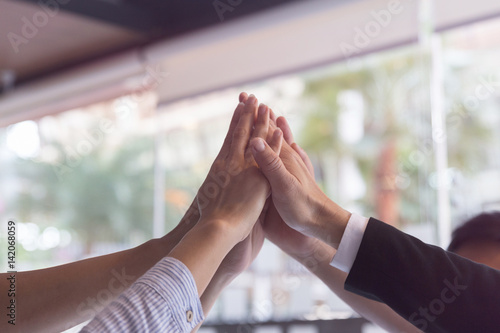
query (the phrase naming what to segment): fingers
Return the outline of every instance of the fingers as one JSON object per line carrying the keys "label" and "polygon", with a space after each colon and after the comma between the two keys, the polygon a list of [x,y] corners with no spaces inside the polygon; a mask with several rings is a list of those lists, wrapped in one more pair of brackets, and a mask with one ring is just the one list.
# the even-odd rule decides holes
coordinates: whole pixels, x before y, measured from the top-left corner
{"label": "fingers", "polygon": [[[254,158],[261,170],[268,180],[271,186],[273,193],[276,191],[277,193],[290,191],[292,185],[294,180],[293,176],[288,172],[278,154],[261,138],[254,138],[250,141],[250,145]],[[277,135],[281,142],[281,131],[279,131]]]}
{"label": "fingers", "polygon": [[239,116],[239,120],[234,130],[229,154],[229,158],[234,159],[242,159],[244,156],[246,147],[251,134],[254,122],[254,118],[257,110],[257,99],[254,95],[250,95],[245,102],[244,106],[241,111]]}
{"label": "fingers", "polygon": [[[258,111],[258,115],[254,127],[253,131],[252,138],[258,137],[262,138],[266,140],[268,136],[269,128],[269,108],[264,104],[260,104]],[[245,157],[246,160],[253,160],[251,149],[246,148]]]}
{"label": "fingers", "polygon": [[270,114],[271,122],[274,124],[276,124],[277,118],[275,114],[271,108],[270,110]]}
{"label": "fingers", "polygon": [[307,154],[299,145],[294,142],[293,134],[289,125],[285,117],[280,116],[276,121],[277,125],[283,132],[283,137],[286,142],[292,147],[295,152],[297,152],[300,157],[306,166],[310,174],[314,177],[314,168]]}
{"label": "fingers", "polygon": [[[218,160],[218,158],[227,156],[229,152],[234,131],[239,121],[240,117],[240,115],[245,106],[245,104],[241,102],[237,105],[237,106],[233,114],[227,134],[225,138],[221,149],[217,157]],[[240,96],[240,101],[241,99],[241,94]]]}
{"label": "fingers", "polygon": [[274,152],[279,156],[281,150],[282,144],[283,132],[278,128],[276,129],[275,129],[273,134],[270,140],[269,141],[269,145]]}
{"label": "fingers", "polygon": [[217,159],[223,156],[226,157],[228,154],[233,136],[234,130],[239,120],[239,115],[241,111],[245,106],[244,102],[248,99],[248,95],[245,91],[239,94],[239,103],[235,110],[233,114],[227,134],[224,140],[223,145],[217,157]]}
{"label": "fingers", "polygon": [[294,144],[294,140],[292,132],[286,119],[287,118],[281,117],[279,117],[276,121],[277,127],[279,127],[283,132],[283,137],[286,142],[290,145]]}
{"label": "fingers", "polygon": [[306,166],[308,171],[310,175],[314,178],[314,168],[312,163],[308,155],[307,154],[298,144],[294,143],[290,146],[294,149],[295,153],[296,151]]}
{"label": "fingers", "polygon": [[261,103],[258,109],[258,115],[257,120],[255,124],[255,128],[252,137],[259,137],[265,139],[266,139],[269,127],[269,109],[266,105],[262,104]]}
{"label": "fingers", "polygon": [[239,102],[243,102],[243,103],[247,100],[248,96],[249,95],[245,92],[241,92],[243,93],[240,93],[239,98]]}

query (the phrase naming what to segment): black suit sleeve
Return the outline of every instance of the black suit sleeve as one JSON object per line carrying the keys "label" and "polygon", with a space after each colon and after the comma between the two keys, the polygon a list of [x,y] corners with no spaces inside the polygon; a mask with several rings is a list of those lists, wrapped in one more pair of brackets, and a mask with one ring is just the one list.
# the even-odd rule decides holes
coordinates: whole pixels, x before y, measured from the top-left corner
{"label": "black suit sleeve", "polygon": [[368,298],[385,303],[418,328],[426,332],[465,332],[469,333],[482,332],[489,333],[500,332],[500,271],[481,264],[476,263],[435,246],[426,244],[415,238],[404,233],[389,225],[370,218],[354,263],[345,283],[345,289]]}

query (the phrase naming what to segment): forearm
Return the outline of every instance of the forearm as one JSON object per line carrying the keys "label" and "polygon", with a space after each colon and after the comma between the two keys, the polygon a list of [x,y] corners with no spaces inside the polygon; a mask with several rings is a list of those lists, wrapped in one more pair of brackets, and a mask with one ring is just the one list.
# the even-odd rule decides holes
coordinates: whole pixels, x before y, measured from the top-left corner
{"label": "forearm", "polygon": [[186,266],[174,258],[166,257],[161,260],[152,268],[95,317],[81,332],[83,333],[106,332],[191,332],[203,319],[203,312],[194,280]]}
{"label": "forearm", "polygon": [[[160,239],[154,239],[132,249],[45,269],[17,273],[17,289],[16,298],[17,309],[16,328],[21,332],[55,332],[69,328],[90,319],[98,312],[113,300],[130,285],[170,252],[180,240],[196,223],[199,217],[197,210],[193,204],[177,227],[168,234]],[[7,281],[4,274],[0,274],[0,281],[1,290],[6,290],[2,285]],[[1,321],[0,326],[0,331],[13,327],[7,326],[6,321]],[[6,304],[4,300],[6,295],[1,294],[0,299],[2,304]]]}
{"label": "forearm", "polygon": [[318,241],[313,252],[307,256],[293,256],[296,260],[300,262],[327,285],[334,293],[358,313],[367,319],[381,327],[389,332],[407,333],[418,332],[422,332],[416,328],[386,305],[379,302],[373,301],[345,290],[344,285],[348,274],[331,266],[330,262],[335,253],[335,249],[323,243]]}
{"label": "forearm", "polygon": [[239,239],[234,235],[234,231],[223,223],[209,221],[200,222],[190,230],[182,240],[168,255],[184,263],[190,271],[195,280],[199,295],[201,297],[209,284],[222,261],[230,250],[238,243]]}
{"label": "forearm", "polygon": [[[21,332],[52,332],[61,331],[91,318],[168,253],[169,249],[164,246],[166,240],[152,240],[144,244],[129,250],[45,269],[17,273],[17,290],[16,297],[17,309],[16,328]],[[0,328],[5,324],[2,320]],[[2,283],[4,279],[2,275]]]}
{"label": "forearm", "polygon": [[220,274],[216,273],[205,290],[205,291],[200,298],[205,316],[207,316],[210,311],[215,303],[220,294],[226,286],[227,287],[234,279],[236,277],[229,274]]}
{"label": "forearm", "polygon": [[[223,289],[229,285],[233,281],[236,276],[229,274],[225,274],[217,272],[212,279],[203,293],[200,299],[205,317],[206,318],[213,307],[216,301]],[[197,332],[200,327],[201,327],[202,323],[200,323],[193,331],[193,333]]]}

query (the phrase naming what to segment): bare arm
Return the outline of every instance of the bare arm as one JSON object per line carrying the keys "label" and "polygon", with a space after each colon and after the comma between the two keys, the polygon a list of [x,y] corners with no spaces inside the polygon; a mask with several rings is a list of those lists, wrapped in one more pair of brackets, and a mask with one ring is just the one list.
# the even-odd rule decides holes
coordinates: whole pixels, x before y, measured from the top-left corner
{"label": "bare arm", "polygon": [[[221,292],[226,287],[242,272],[251,264],[260,251],[262,247],[264,239],[264,233],[260,221],[258,221],[255,225],[250,234],[244,241],[237,244],[228,254],[224,259],[211,281],[200,298],[205,316],[207,316]],[[265,217],[265,211],[260,216]],[[202,325],[200,324],[197,328],[198,328]]]}
{"label": "bare arm", "polygon": [[420,332],[418,329],[405,320],[385,304],[373,301],[344,290],[345,281],[347,274],[331,266],[330,262],[335,253],[335,249],[320,241],[304,235],[287,226],[281,219],[274,207],[270,207],[264,226],[265,236],[278,246],[285,252],[303,265],[326,284],[332,291],[352,308],[356,312],[372,322],[390,332],[399,333],[403,332],[407,333]]}
{"label": "bare arm", "polygon": [[[176,228],[162,238],[151,240],[133,249],[79,261],[51,268],[16,273],[16,326],[8,324],[6,320],[0,321],[0,331],[36,332],[56,332],[67,329],[90,319],[112,301],[130,285],[170,252],[179,242],[197,223],[200,217],[197,196]],[[237,275],[231,260],[225,260],[228,264],[220,266],[206,294],[201,297],[203,307],[206,314],[213,305],[217,296],[225,285]],[[214,164],[218,162],[226,152],[239,118],[233,117],[226,141]],[[233,254],[239,255],[249,250],[254,242],[243,242],[234,249],[240,252]],[[7,280],[8,274],[0,274],[0,290],[7,291],[10,282]],[[210,180],[216,170],[212,170],[198,193],[203,193],[206,186],[210,186]],[[1,292],[0,297],[0,304],[8,305],[9,299],[7,293]],[[247,100],[246,94],[242,94],[239,100]]]}
{"label": "bare arm", "polygon": [[[331,266],[330,262],[334,255],[336,250],[332,247],[314,238],[306,236],[288,226],[283,220],[274,206],[271,206],[265,220],[264,229],[266,236],[288,254],[301,263],[320,279],[338,296],[362,316],[390,332],[421,332],[386,305],[378,302],[372,301],[344,290],[345,281],[347,274]],[[304,170],[314,177],[313,167],[307,155],[297,144],[293,143],[293,137],[290,129],[285,119],[281,117],[277,119],[277,125],[282,129],[286,143],[282,148],[280,157],[284,160],[296,163],[302,162]]]}
{"label": "bare arm", "polygon": [[[263,233],[259,222],[255,222],[264,209],[269,187],[263,176],[257,168],[251,154],[245,149],[249,136],[255,113],[247,110],[252,103],[249,97],[237,127],[235,128],[234,141],[229,152],[225,153],[223,148],[220,155],[228,154],[226,158],[222,158],[222,163],[213,164],[214,173],[219,175],[221,171],[226,173],[227,181],[223,188],[216,191],[214,196],[207,205],[200,204],[201,217],[198,223],[172,251],[169,255],[183,262],[190,270],[195,280],[201,299],[204,312],[208,313],[222,289],[250,264],[261,248],[263,241]],[[268,136],[269,109],[261,105],[253,133],[253,137],[268,138],[270,146],[278,153],[281,145],[281,130],[274,131]],[[248,130],[242,130],[244,125]]]}
{"label": "bare arm", "polygon": [[[224,259],[210,282],[200,298],[205,317],[209,313],[223,289],[229,285],[234,279],[250,265],[259,253],[264,241],[264,232],[262,228],[262,223],[266,215],[269,204],[269,199],[261,213],[259,219],[255,224],[249,236],[243,241],[237,244],[227,255]],[[266,105],[260,104],[258,113],[263,115],[265,119],[269,118],[271,111]],[[239,102],[246,102],[248,98],[247,94],[243,92],[239,97]],[[228,135],[232,135],[235,126],[233,120],[229,130]],[[195,332],[201,327],[202,322],[192,331]],[[218,158],[221,158],[225,149],[223,147]],[[275,126],[270,133],[274,133]]]}
{"label": "bare arm", "polygon": [[[197,207],[192,205],[177,227],[164,237],[151,240],[135,248],[111,254],[83,260],[46,269],[22,272],[16,273],[16,326],[8,324],[6,320],[0,321],[0,331],[8,331],[14,329],[20,332],[56,332],[64,330],[90,319],[161,259],[166,256],[198,219]],[[0,291],[8,290],[7,274],[0,274]],[[3,291],[0,295],[0,304],[6,304],[9,300]]]}

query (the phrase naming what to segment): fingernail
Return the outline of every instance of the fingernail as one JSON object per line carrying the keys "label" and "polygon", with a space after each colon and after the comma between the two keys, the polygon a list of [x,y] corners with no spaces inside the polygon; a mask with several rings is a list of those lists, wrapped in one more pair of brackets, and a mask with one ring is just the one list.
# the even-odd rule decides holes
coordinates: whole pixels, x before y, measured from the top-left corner
{"label": "fingernail", "polygon": [[253,144],[253,148],[258,152],[263,152],[265,149],[265,145],[262,139],[258,138],[260,139],[256,139]]}
{"label": "fingernail", "polygon": [[245,92],[241,92],[239,96],[239,101],[242,102],[244,98],[243,98],[246,93]]}
{"label": "fingernail", "polygon": [[241,102],[238,104],[238,108],[239,107],[245,106],[245,103]]}
{"label": "fingernail", "polygon": [[251,94],[246,101],[246,105],[252,105],[256,104],[257,100],[255,96],[252,94]]}
{"label": "fingernail", "polygon": [[264,115],[267,109],[267,106],[265,104],[261,103],[259,106],[259,110],[258,111],[259,115],[262,115],[260,116]]}

